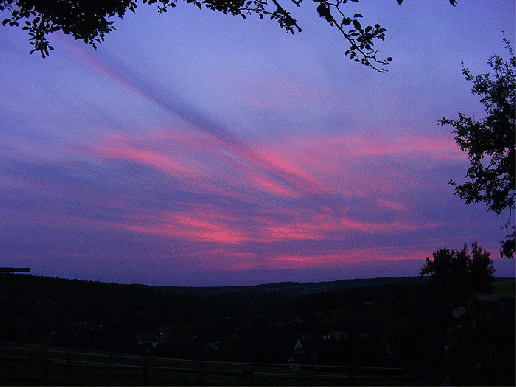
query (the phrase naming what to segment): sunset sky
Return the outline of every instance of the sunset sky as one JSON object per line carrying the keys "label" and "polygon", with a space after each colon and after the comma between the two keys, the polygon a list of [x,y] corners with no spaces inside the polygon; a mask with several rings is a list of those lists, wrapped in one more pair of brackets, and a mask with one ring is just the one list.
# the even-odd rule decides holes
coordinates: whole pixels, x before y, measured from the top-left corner
{"label": "sunset sky", "polygon": [[387,28],[386,41],[377,45],[380,57],[394,57],[386,73],[381,74],[345,59],[346,44],[342,36],[317,16],[313,2],[292,9],[304,32],[290,36],[273,21],[225,16],[184,3],[160,16],[154,7],[144,6],[115,24],[116,28],[96,50],[59,33],[50,38],[55,49],[47,59],[29,52],[28,36],[19,29],[0,27],[0,266],[30,267],[32,275],[155,285],[247,285],[284,281],[318,281],[385,276],[416,276],[426,257],[439,248],[459,249],[475,241],[492,253],[498,276],[514,275],[514,260],[500,260],[499,249],[508,215],[496,216],[483,204],[469,205],[454,195],[448,180],[464,181],[469,160],[455,145],[451,128],[436,124],[441,117],[456,118],[459,111],[480,118],[485,112],[461,72],[461,61],[475,74],[488,72],[487,58],[494,53],[506,56],[502,31],[515,46],[515,1],[461,1],[453,8],[447,0],[415,1],[376,0],[343,7],[351,14],[361,12],[365,23],[378,23]]}

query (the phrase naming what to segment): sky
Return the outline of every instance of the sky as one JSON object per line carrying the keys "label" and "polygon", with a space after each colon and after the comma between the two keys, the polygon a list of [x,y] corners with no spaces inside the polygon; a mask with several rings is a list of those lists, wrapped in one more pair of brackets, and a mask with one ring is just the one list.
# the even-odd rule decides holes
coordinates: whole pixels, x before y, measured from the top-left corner
{"label": "sky", "polygon": [[315,5],[305,2],[291,10],[304,31],[290,35],[273,21],[227,16],[184,3],[160,16],[152,6],[142,6],[114,24],[116,28],[96,50],[57,32],[49,38],[55,49],[47,59],[29,52],[28,36],[19,29],[0,27],[0,266],[30,267],[31,274],[108,282],[192,286],[249,285],[285,281],[312,282],[390,276],[416,276],[432,252],[440,248],[459,249],[476,241],[490,252],[499,276],[514,276],[514,260],[500,259],[499,249],[508,215],[495,216],[482,204],[468,205],[455,195],[449,179],[464,182],[468,164],[467,156],[456,147],[451,127],[438,125],[439,118],[456,118],[459,111],[479,119],[486,114],[461,72],[461,62],[475,74],[488,72],[487,58],[495,53],[507,57],[502,35],[515,43],[515,2],[502,0],[460,2],[454,8],[446,0],[418,1],[373,0],[344,6],[345,12],[364,14],[363,24],[379,23],[387,29],[385,41],[377,44],[380,58],[393,57],[387,73],[378,73],[345,58],[346,44],[342,36],[316,15]]}

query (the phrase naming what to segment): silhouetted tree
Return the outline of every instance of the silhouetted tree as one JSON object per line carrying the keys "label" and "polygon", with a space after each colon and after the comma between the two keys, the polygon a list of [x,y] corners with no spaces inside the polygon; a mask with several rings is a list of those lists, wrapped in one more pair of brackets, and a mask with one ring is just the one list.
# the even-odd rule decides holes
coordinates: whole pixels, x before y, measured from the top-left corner
{"label": "silhouetted tree", "polygon": [[489,291],[495,270],[489,253],[483,249],[475,242],[472,246],[472,254],[469,254],[467,245],[464,245],[463,249],[459,251],[444,248],[438,250],[433,253],[433,261],[427,256],[425,265],[420,269],[420,276],[430,275],[430,284],[440,291],[453,296],[458,301],[465,301],[472,292],[484,292]]}
{"label": "silhouetted tree", "polygon": [[471,278],[473,289],[477,292],[483,292],[490,291],[495,270],[493,263],[488,252],[479,247],[477,243],[472,244],[472,252],[471,259],[469,263],[469,270],[471,274]]}
{"label": "silhouetted tree", "polygon": [[[30,41],[34,48],[31,52],[39,51],[43,57],[50,55],[48,50],[53,50],[47,39],[47,35],[60,30],[94,47],[103,40],[105,35],[114,29],[112,17],[124,17],[128,10],[134,12],[137,7],[137,0],[0,0],[0,11],[7,10],[11,16],[3,20],[2,25],[17,26],[24,20],[22,29],[27,30],[30,36]],[[383,66],[391,62],[391,57],[383,60],[377,58],[377,52],[374,48],[374,40],[384,40],[386,30],[378,24],[363,27],[360,22],[361,14],[348,15],[343,12],[342,7],[348,0],[312,0],[318,4],[317,11],[319,16],[342,33],[349,46],[346,54],[351,59],[382,72]],[[291,33],[300,32],[301,28],[291,13],[276,0],[183,0],[196,6],[200,9],[204,6],[211,10],[233,15],[238,15],[245,19],[248,15],[255,14],[262,19],[266,17],[277,21],[282,28]],[[156,5],[160,14],[176,6],[179,0],[142,0],[144,4]],[[295,6],[300,6],[303,0],[289,0]],[[457,0],[449,0],[454,6]],[[349,0],[353,4],[360,0]],[[404,0],[396,0],[400,5]]]}
{"label": "silhouetted tree", "polygon": [[488,210],[501,214],[504,210],[509,209],[509,219],[505,227],[513,230],[502,243],[501,256],[513,257],[515,249],[515,227],[511,222],[512,212],[514,208],[515,186],[515,111],[516,95],[515,78],[516,58],[508,41],[504,39],[511,58],[507,61],[495,54],[489,58],[488,63],[494,72],[473,76],[469,70],[463,67],[462,71],[468,81],[473,81],[472,93],[481,97],[480,101],[485,106],[487,117],[476,120],[460,112],[458,120],[452,120],[445,118],[439,121],[441,125],[451,125],[454,129],[456,143],[463,151],[467,151],[471,166],[469,168],[466,176],[471,180],[463,184],[449,181],[455,188],[455,194],[466,200],[466,204],[482,202],[488,205]]}

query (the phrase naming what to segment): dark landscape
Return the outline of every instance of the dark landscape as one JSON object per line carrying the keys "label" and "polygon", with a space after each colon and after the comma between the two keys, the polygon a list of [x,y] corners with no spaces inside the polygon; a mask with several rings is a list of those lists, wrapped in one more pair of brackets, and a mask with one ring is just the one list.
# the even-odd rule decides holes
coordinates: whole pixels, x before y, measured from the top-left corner
{"label": "dark landscape", "polygon": [[169,384],[254,385],[372,385],[514,384],[514,278],[495,278],[490,294],[469,294],[467,302],[440,293],[427,278],[413,277],[398,278],[392,277],[313,283],[287,282],[255,286],[189,287],[126,285],[15,274],[2,274],[0,279],[1,384],[120,385]]}

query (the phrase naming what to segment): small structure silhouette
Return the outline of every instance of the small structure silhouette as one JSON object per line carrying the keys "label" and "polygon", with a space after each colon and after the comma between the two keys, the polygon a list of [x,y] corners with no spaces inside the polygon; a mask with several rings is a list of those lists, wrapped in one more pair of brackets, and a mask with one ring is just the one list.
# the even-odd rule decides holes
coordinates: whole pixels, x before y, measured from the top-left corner
{"label": "small structure silhouette", "polygon": [[30,272],[30,268],[23,268],[5,267],[0,267],[0,273],[11,273],[26,272]]}

